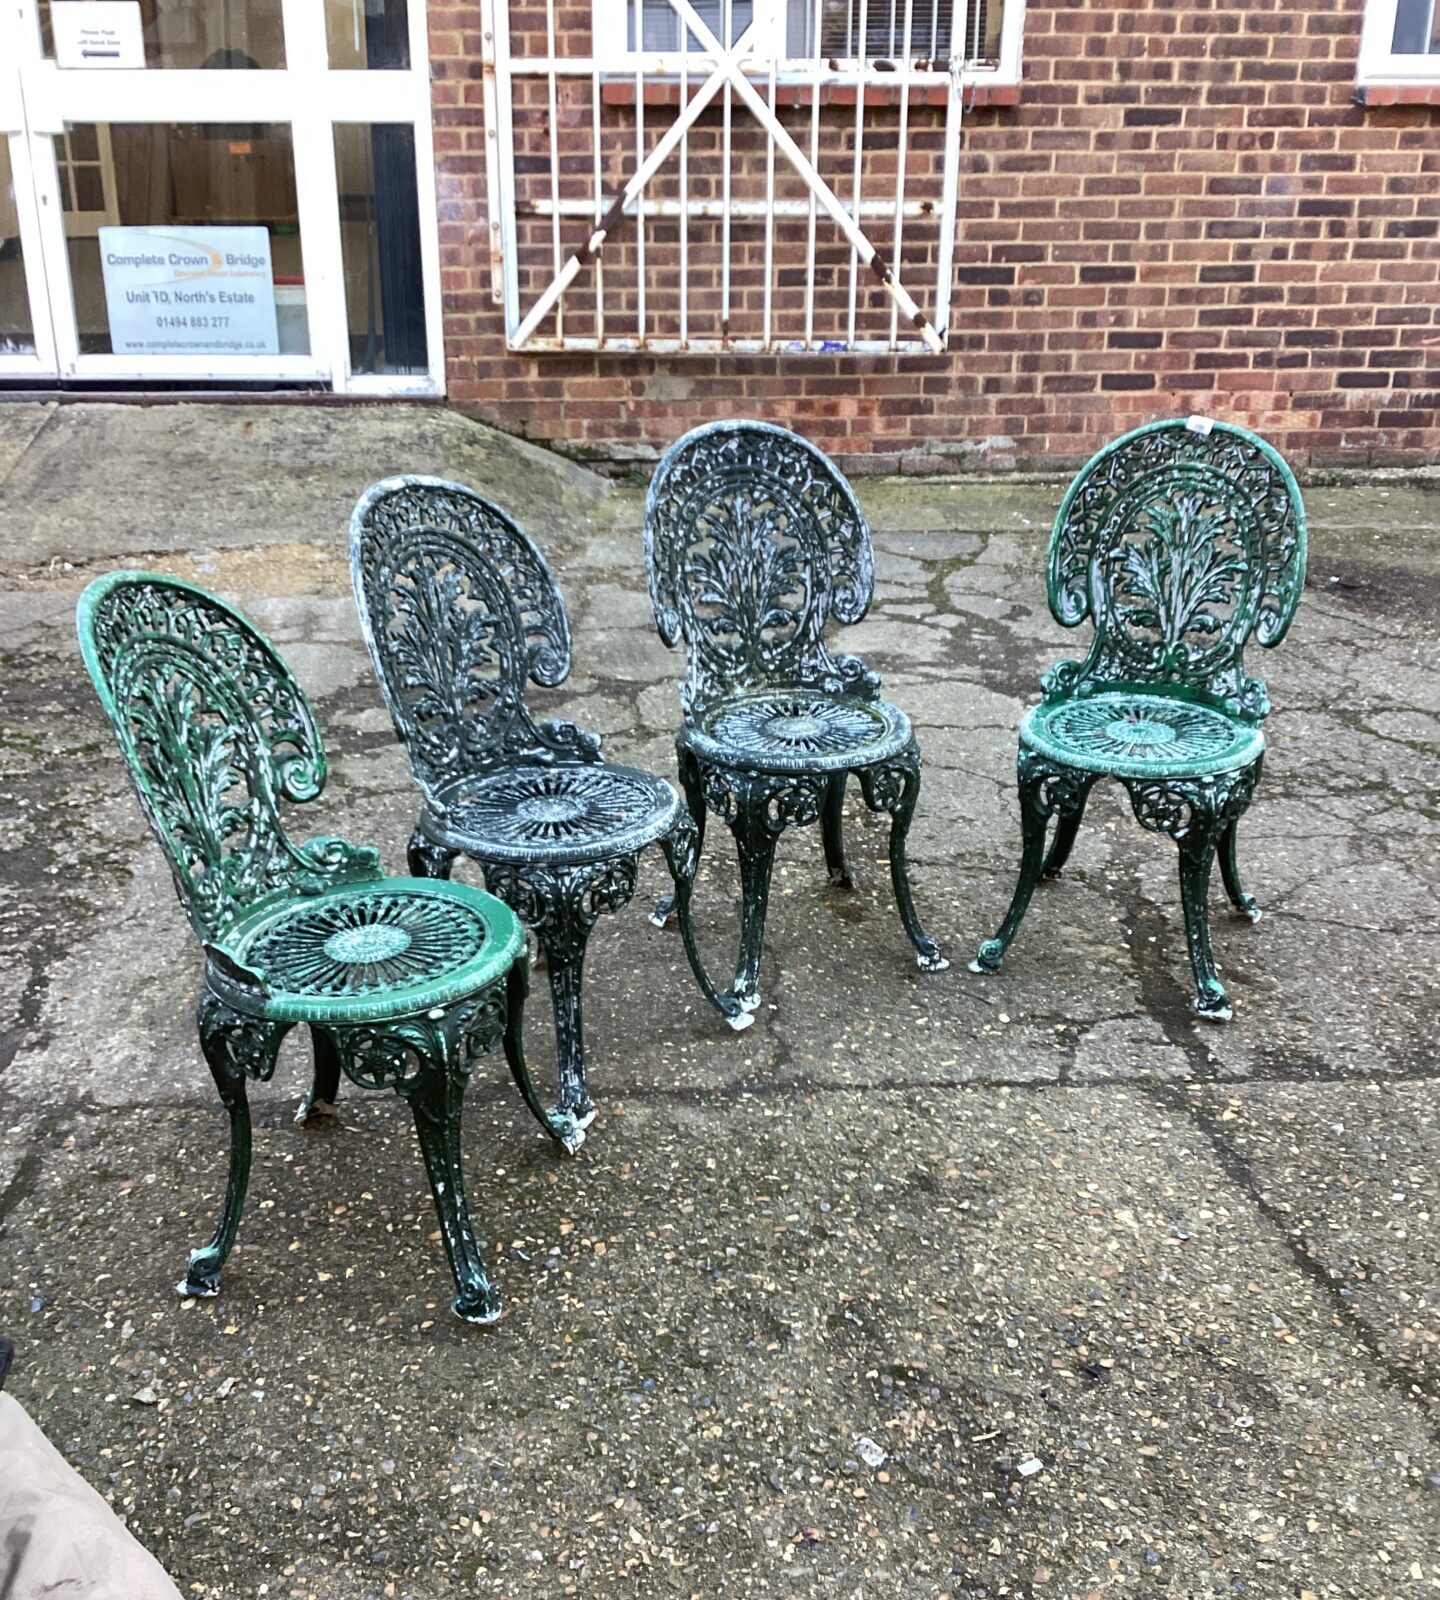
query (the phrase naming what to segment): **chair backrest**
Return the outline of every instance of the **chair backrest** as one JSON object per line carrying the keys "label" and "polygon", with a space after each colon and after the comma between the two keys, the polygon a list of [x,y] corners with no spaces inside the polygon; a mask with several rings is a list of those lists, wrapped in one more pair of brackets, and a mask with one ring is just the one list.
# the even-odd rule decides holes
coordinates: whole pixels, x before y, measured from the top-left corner
{"label": "chair backrest", "polygon": [[1258,722],[1269,709],[1264,684],[1244,671],[1243,649],[1252,635],[1263,647],[1279,644],[1290,624],[1302,591],[1306,562],[1306,524],[1301,496],[1290,468],[1270,444],[1240,427],[1203,418],[1165,420],[1130,431],[1100,451],[1075,477],[1057,514],[1049,551],[1048,596],[1052,614],[1068,628],[1090,618],[1095,637],[1085,662],[1062,662],[1046,677],[1046,693],[1053,698],[1111,684],[1170,689]]}
{"label": "chair backrest", "polygon": [[687,713],[724,696],[772,687],[816,687],[874,697],[879,683],[855,657],[832,657],[821,638],[827,619],[850,625],[865,617],[873,593],[874,565],[869,529],[849,484],[818,447],[782,428],[757,422],[725,421],[698,428],[671,445],[656,470],[646,499],[645,544],[649,591],[660,637],[671,646],[684,639],[690,660],[681,699]]}
{"label": "chair backrest", "polygon": [[318,840],[297,848],[287,837],[278,813],[279,801],[309,802],[324,788],[326,765],[321,736],[305,696],[272,645],[241,614],[210,593],[184,582],[141,572],[117,572],[91,583],[79,601],[77,625],[84,661],[117,737],[148,820],[169,860],[179,896],[200,939],[215,943],[247,911],[275,892],[291,894],[317,891],[356,854],[340,840]]}
{"label": "chair backrest", "polygon": [[546,563],[535,545],[499,506],[464,486],[436,478],[405,475],[380,481],[363,495],[350,519],[350,562],[361,625],[397,732],[407,747],[412,770],[427,798],[443,808],[443,794],[458,780],[499,766],[589,755],[579,744],[567,749],[565,733],[584,738],[566,724],[535,725],[523,700],[526,679],[550,688],[564,682],[571,665],[570,629],[565,607]]}

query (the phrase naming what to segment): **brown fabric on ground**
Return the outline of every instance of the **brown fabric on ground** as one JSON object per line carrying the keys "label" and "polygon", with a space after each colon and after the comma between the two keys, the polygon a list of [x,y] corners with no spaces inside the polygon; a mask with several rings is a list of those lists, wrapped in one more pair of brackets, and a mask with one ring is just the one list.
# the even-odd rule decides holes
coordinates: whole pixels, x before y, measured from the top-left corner
{"label": "brown fabric on ground", "polygon": [[133,1538],[99,1494],[72,1469],[13,1397],[0,1393],[0,1600],[29,1600],[62,1595],[68,1600],[179,1600],[179,1592],[155,1559]]}

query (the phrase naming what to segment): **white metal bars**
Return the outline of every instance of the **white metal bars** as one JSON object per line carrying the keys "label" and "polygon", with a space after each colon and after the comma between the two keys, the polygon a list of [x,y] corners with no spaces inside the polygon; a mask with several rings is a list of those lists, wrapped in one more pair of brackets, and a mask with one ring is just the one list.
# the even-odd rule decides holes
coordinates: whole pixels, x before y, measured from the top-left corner
{"label": "white metal bars", "polygon": [[[557,0],[484,0],[486,148],[494,296],[504,307],[508,343],[513,349],[684,352],[940,352],[948,329],[958,184],[963,62],[910,59],[912,0],[901,0],[904,46],[899,60],[776,59],[773,16],[742,0],[667,0],[668,9],[632,0],[624,7],[627,51],[613,38],[587,38],[557,14]],[[806,1],[812,35],[820,30],[819,0]],[[864,40],[868,0],[852,0]],[[591,47],[588,54],[565,54],[569,40]],[[953,32],[958,49],[967,33],[959,16]],[[924,127],[924,144],[911,145],[911,127]],[[786,164],[777,180],[776,150]]]}

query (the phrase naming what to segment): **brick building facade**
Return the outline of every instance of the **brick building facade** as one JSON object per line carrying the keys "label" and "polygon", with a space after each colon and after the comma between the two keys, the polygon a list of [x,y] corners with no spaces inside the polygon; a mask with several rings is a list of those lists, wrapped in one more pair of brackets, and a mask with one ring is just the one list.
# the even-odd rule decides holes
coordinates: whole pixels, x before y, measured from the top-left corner
{"label": "brick building facade", "polygon": [[[942,355],[513,352],[491,286],[480,9],[474,0],[429,0],[447,395],[453,405],[508,430],[607,462],[646,461],[689,426],[736,413],[776,420],[806,433],[853,471],[1070,467],[1122,429],[1160,415],[1203,412],[1258,428],[1299,466],[1423,464],[1440,460],[1440,102],[1434,87],[1355,88],[1365,0],[1138,0],[1122,5],[1028,0],[1019,92],[971,93],[963,122],[948,347]],[[543,81],[515,88],[516,169],[541,188],[551,184]],[[760,314],[765,231],[750,221],[730,231],[734,335]],[[645,223],[646,314],[656,326],[675,308],[674,219]],[[822,218],[814,287],[817,318],[842,314],[852,251]],[[941,112],[912,92],[905,160],[918,191],[939,167]],[[690,130],[691,187],[720,184],[719,110],[711,107]],[[737,116],[730,162],[732,193],[757,192],[767,139]],[[551,220],[535,214],[516,219],[516,249],[534,248],[523,278],[531,297],[550,275]],[[805,219],[790,217],[770,244],[774,305],[798,294],[795,247]],[[828,94],[816,142],[839,167],[847,162],[854,95]],[[719,271],[719,222],[689,225],[692,282]],[[562,83],[557,105],[565,150],[591,112],[580,85]],[[637,264],[634,220],[618,226],[604,253],[614,283]],[[636,95],[618,84],[604,106],[621,141],[635,141]],[[910,228],[898,274],[934,268],[935,233]],[[591,51],[589,8],[556,7],[557,25],[580,55]],[[879,114],[866,156],[882,177],[897,148]],[[565,193],[587,194],[588,155],[560,163]],[[572,318],[594,314],[585,278],[564,301]],[[661,92],[651,112],[650,142],[680,101]],[[869,279],[862,312],[884,322],[889,302]],[[544,14],[511,7],[511,29],[544,28]],[[611,323],[635,312],[633,291],[611,302]],[[565,252],[577,247],[589,224],[568,218]],[[658,199],[675,180],[668,171],[647,191]],[[606,157],[607,185],[627,173]],[[810,112],[793,106],[797,139]]]}

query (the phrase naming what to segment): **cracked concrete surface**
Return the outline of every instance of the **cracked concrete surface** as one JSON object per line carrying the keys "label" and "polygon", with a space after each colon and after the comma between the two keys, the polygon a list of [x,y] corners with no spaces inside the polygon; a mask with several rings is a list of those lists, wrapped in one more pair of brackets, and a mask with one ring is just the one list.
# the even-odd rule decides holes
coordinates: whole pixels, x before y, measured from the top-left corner
{"label": "cracked concrete surface", "polygon": [[[1312,581],[1283,648],[1255,654],[1275,704],[1264,785],[1242,829],[1242,866],[1267,915],[1255,928],[1213,908],[1217,952],[1238,1016],[1223,1030],[1193,1020],[1172,846],[1137,829],[1119,788],[1098,791],[1064,881],[1041,890],[1001,976],[982,980],[963,963],[1005,908],[1018,849],[1014,729],[1041,669],[1075,647],[1044,609],[1043,550],[1059,484],[865,483],[880,576],[871,618],[844,634],[916,720],[928,768],[910,851],[920,913],[955,965],[935,977],[916,972],[888,895],[884,831],[852,800],[846,818],[856,889],[829,889],[813,831],[782,842],[757,1026],[735,1037],[698,1000],[677,945],[642,916],[663,870],[648,860],[637,902],[592,939],[585,1003],[599,1120],[578,1160],[557,1159],[497,1069],[478,1072],[466,1111],[471,1204],[508,1304],[498,1327],[474,1331],[448,1318],[449,1287],[405,1107],[346,1087],[339,1128],[290,1125],[307,1070],[299,1042],[254,1097],[257,1153],[245,1222],[218,1301],[187,1305],[170,1288],[223,1183],[224,1123],[193,1041],[198,958],[78,661],[71,616],[82,583],[119,562],[184,574],[237,599],[272,633],[317,704],[335,769],[308,831],[347,832],[400,864],[415,798],[363,654],[343,560],[347,508],[372,477],[400,469],[454,474],[511,504],[545,547],[573,613],[576,673],[537,704],[603,730],[612,756],[670,773],[679,668],[650,626],[639,546],[641,496],[432,408],[0,406],[0,794],[7,820],[0,874],[0,1326],[19,1346],[12,1389],[191,1595],[440,1600],[459,1595],[1074,1596],[1412,1597],[1440,1591],[1440,1352],[1436,1068],[1440,495],[1411,484],[1311,490]],[[712,827],[697,915],[713,969],[734,955],[736,875],[724,828]],[[554,1061],[544,986],[531,999],[529,1040],[537,1073]]]}

